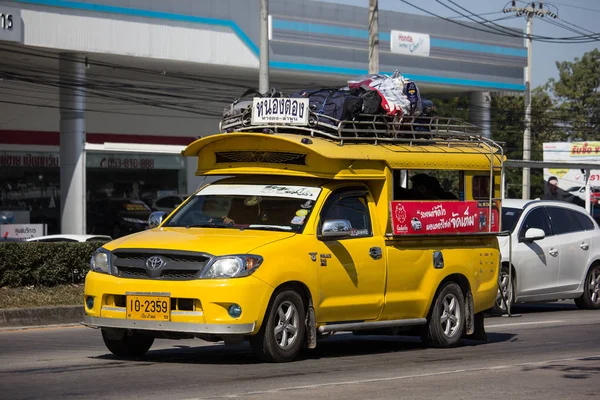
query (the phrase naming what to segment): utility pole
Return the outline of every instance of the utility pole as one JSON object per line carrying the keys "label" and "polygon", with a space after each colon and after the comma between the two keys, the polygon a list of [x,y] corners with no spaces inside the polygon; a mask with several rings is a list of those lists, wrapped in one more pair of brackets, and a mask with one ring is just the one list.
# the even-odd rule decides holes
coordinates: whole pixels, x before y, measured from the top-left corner
{"label": "utility pole", "polygon": [[368,52],[369,60],[369,66],[368,70],[369,74],[375,74],[379,72],[379,45],[378,12],[378,0],[369,0],[369,54]]}
{"label": "utility pole", "polygon": [[269,92],[269,48],[268,25],[269,5],[267,0],[260,0],[260,47],[259,70],[259,90],[262,94]]}
{"label": "utility pole", "polygon": [[[531,161],[531,86],[532,62],[532,26],[534,16],[544,17],[549,16],[553,18],[558,16],[543,6],[543,0],[535,2],[528,3],[526,7],[516,7],[516,1],[512,0],[510,8],[508,2],[503,11],[505,13],[513,12],[518,16],[525,15],[527,19],[526,32],[527,65],[525,68],[525,111],[523,145],[523,161]],[[522,192],[522,199],[530,199],[531,175],[529,167],[523,167]]]}

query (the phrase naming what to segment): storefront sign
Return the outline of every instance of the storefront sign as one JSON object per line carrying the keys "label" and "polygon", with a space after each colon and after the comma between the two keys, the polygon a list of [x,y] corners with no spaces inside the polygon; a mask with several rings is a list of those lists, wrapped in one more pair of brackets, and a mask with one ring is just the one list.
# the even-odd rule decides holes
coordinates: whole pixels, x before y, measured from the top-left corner
{"label": "storefront sign", "polygon": [[[489,203],[480,201],[391,201],[391,216],[394,235],[417,234],[454,234],[486,232],[490,232]],[[491,232],[499,232],[498,208],[493,206],[491,218]]]}
{"label": "storefront sign", "polygon": [[[598,169],[594,169],[590,171],[590,182],[591,186],[600,186],[600,141],[595,141],[591,142],[565,142],[543,143],[543,160],[546,162],[568,162],[577,163],[598,164]],[[551,177],[557,178],[558,182],[558,187],[566,191],[574,187],[585,185],[585,173],[579,169],[549,168],[544,168],[544,180],[547,181]],[[582,193],[575,191],[574,195],[584,198]]]}
{"label": "storefront sign", "polygon": [[57,168],[60,166],[58,154],[56,153],[39,153],[33,152],[29,153],[15,152],[2,152],[0,155],[0,167],[24,167],[47,168]]}
{"label": "storefront sign", "polygon": [[[185,168],[185,163],[182,156],[174,155],[152,154],[107,153],[98,153],[86,152],[86,167],[91,168],[122,169],[173,169],[177,170]],[[0,167],[54,168],[59,168],[60,164],[59,153],[25,152],[0,152]]]}
{"label": "storefront sign", "polygon": [[429,57],[430,53],[430,36],[427,34],[416,33],[392,30],[390,42],[391,52],[400,54]]}
{"label": "storefront sign", "polygon": [[8,41],[22,43],[23,41],[23,32],[21,20],[21,13],[20,9],[5,7],[0,5],[0,41]]}
{"label": "storefront sign", "polygon": [[88,152],[86,156],[86,164],[88,168],[124,169],[173,169],[177,170],[185,168],[184,160],[182,156],[174,155],[138,154],[114,153],[95,153]]}
{"label": "storefront sign", "polygon": [[38,237],[46,235],[46,224],[4,224],[0,226],[0,234],[4,239],[8,238],[19,239],[28,239],[34,237]]}

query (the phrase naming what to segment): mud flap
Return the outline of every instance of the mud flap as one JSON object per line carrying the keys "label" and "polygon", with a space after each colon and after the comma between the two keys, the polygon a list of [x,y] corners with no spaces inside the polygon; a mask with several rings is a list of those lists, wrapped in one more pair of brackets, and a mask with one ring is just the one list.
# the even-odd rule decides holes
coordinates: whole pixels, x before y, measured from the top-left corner
{"label": "mud flap", "polygon": [[471,291],[467,295],[465,303],[465,333],[464,337],[468,339],[473,340],[483,341],[487,342],[488,340],[484,325],[484,312],[474,314],[474,306],[473,297]]}
{"label": "mud flap", "polygon": [[465,303],[465,335],[472,335],[475,329],[474,324],[475,324],[474,319],[474,312],[473,297],[471,292],[468,292]]}
{"label": "mud flap", "polygon": [[316,323],[315,312],[311,301],[308,308],[306,318],[306,325],[307,345],[309,349],[314,349],[317,345],[317,340]]}

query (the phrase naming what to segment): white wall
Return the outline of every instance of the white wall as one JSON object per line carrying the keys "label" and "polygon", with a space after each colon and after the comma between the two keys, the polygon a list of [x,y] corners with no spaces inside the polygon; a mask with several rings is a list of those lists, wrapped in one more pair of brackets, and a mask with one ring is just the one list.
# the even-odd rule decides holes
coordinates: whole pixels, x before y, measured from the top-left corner
{"label": "white wall", "polygon": [[157,21],[150,23],[140,18],[121,16],[117,19],[114,15],[101,13],[90,13],[48,7],[46,11],[23,9],[22,14],[24,29],[24,45],[91,53],[102,53],[178,61],[253,68],[258,68],[258,59],[238,37],[229,28],[196,24],[179,23],[175,27],[173,21]]}

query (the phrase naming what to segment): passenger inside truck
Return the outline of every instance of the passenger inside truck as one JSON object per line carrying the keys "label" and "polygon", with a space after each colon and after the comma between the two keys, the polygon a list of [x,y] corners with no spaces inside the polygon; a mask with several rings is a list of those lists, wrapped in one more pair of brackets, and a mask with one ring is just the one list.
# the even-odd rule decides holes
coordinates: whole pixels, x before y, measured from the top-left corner
{"label": "passenger inside truck", "polygon": [[394,200],[458,200],[458,198],[451,192],[444,189],[437,178],[426,173],[418,173],[410,178],[411,185],[410,189],[403,187],[400,171],[396,171],[394,174]]}

